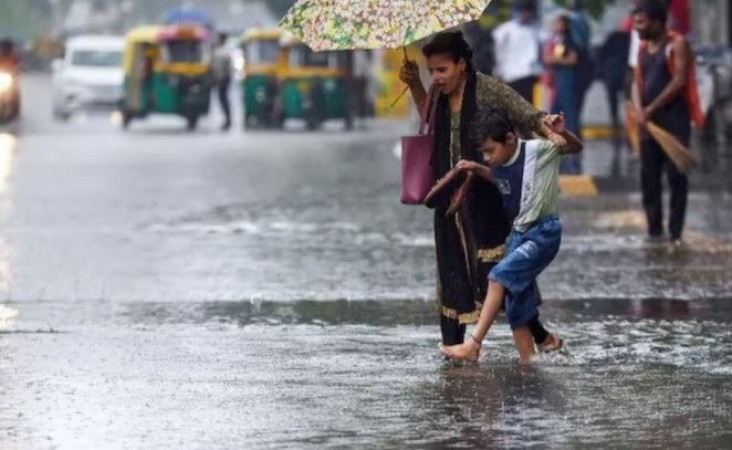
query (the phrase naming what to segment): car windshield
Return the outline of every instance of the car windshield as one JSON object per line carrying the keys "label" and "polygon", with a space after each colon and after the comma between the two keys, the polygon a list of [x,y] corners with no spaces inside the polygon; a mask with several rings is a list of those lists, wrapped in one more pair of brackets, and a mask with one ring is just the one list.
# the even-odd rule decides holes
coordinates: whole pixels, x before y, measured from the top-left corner
{"label": "car windshield", "polygon": [[71,58],[71,64],[74,66],[101,67],[119,67],[122,63],[122,51],[78,50],[72,53]]}

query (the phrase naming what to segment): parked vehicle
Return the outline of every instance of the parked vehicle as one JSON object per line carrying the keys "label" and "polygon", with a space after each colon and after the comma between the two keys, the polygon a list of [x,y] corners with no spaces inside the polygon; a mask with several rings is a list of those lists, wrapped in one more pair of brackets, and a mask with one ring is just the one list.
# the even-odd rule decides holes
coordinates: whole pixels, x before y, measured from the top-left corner
{"label": "parked vehicle", "polygon": [[244,112],[244,127],[267,126],[282,126],[282,122],[275,112],[275,106],[279,92],[278,76],[284,73],[287,67],[287,62],[281,51],[280,44],[282,33],[279,29],[250,29],[242,35],[242,47],[244,51],[244,69],[241,83]]}
{"label": "parked vehicle", "polygon": [[350,82],[348,75],[350,61],[347,52],[314,52],[307,46],[292,36],[285,36],[280,42],[287,61],[287,67],[279,77],[279,100],[281,107],[281,120],[292,119],[304,119],[310,131],[319,128],[324,121],[331,119],[339,119],[344,121],[346,129],[350,130],[353,125]]}
{"label": "parked vehicle", "polygon": [[212,87],[210,71],[211,53],[211,36],[208,30],[198,25],[142,26],[129,32],[126,38],[124,57],[124,94],[120,109],[123,117],[123,125],[126,129],[133,119],[146,118],[150,113],[173,114],[185,118],[188,130],[196,129],[199,118],[208,114]]}
{"label": "parked vehicle", "polygon": [[122,59],[124,42],[121,37],[88,35],[74,37],[65,42],[64,58],[53,61],[53,114],[57,119],[66,120],[73,114],[82,110],[95,110],[112,111],[117,108],[122,97],[123,80]]}
{"label": "parked vehicle", "polygon": [[17,74],[6,70],[0,69],[0,126],[11,122],[18,118],[20,113],[20,99],[19,84],[17,78]]}
{"label": "parked vehicle", "polygon": [[697,81],[699,86],[700,98],[706,117],[704,128],[700,136],[703,144],[699,146],[701,165],[702,169],[709,172],[720,166],[720,157],[730,158],[732,155],[723,155],[719,152],[728,152],[726,145],[732,131],[732,49],[725,46],[706,46],[694,48],[697,62]]}

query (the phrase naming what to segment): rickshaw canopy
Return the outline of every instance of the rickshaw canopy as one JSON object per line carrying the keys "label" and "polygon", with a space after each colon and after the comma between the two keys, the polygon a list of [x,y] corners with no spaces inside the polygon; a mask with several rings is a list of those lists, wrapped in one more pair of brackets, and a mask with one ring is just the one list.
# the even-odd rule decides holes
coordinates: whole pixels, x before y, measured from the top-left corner
{"label": "rickshaw canopy", "polygon": [[245,43],[258,40],[274,40],[279,41],[281,38],[283,33],[280,29],[274,28],[252,28],[242,33],[241,37],[241,41]]}

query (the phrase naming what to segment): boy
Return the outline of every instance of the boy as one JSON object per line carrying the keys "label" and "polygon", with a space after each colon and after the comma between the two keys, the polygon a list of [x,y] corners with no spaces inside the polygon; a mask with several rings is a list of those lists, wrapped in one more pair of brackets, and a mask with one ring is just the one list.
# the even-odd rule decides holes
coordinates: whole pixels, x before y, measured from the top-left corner
{"label": "boy", "polygon": [[493,109],[478,112],[473,127],[476,141],[488,167],[472,161],[461,161],[457,164],[461,169],[495,182],[503,196],[505,206],[513,222],[512,230],[507,241],[505,257],[490,271],[488,292],[475,329],[465,344],[439,347],[442,354],[451,359],[477,360],[482,342],[498,313],[505,298],[505,313],[514,334],[514,339],[522,362],[528,361],[535,352],[528,322],[538,315],[535,303],[524,294],[557,254],[561,239],[561,227],[558,216],[559,185],[558,180],[561,156],[582,152],[582,142],[564,127],[564,116],[552,115],[544,118],[545,124],[561,132],[557,142],[566,141],[562,148],[547,140],[540,139],[525,141],[519,139],[505,111]]}

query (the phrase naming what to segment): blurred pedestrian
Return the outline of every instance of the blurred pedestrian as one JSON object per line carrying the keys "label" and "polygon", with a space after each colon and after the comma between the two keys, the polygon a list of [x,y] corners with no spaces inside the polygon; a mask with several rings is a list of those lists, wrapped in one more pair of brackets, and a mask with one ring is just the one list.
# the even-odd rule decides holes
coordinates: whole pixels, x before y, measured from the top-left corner
{"label": "blurred pedestrian", "polygon": [[[686,39],[681,35],[667,28],[668,9],[665,0],[642,0],[634,11],[634,24],[642,42],[639,47],[635,84],[640,101],[637,112],[638,122],[642,129],[650,121],[669,132],[686,146],[690,143],[692,121],[698,125],[703,123],[695,84],[693,54]],[[672,164],[658,143],[644,130],[641,137],[641,177],[643,204],[647,218],[649,239],[654,242],[664,238],[663,219],[662,190],[661,178],[665,169],[671,194],[668,230],[672,242],[680,245],[684,226],[688,193],[688,178]]]}
{"label": "blurred pedestrian", "polygon": [[492,33],[493,29],[490,21],[484,19],[489,12],[485,11],[482,19],[463,25],[463,29],[466,39],[473,51],[473,62],[476,70],[481,73],[490,75],[495,74],[496,63],[495,48],[495,44]]}
{"label": "blurred pedestrian", "polygon": [[495,47],[495,54],[496,62],[495,75],[511,87],[529,102],[533,104],[533,91],[541,71],[540,62],[540,31],[536,18],[536,6],[533,0],[524,0],[517,5],[513,19],[496,27],[492,33]]}
{"label": "blurred pedestrian", "polygon": [[226,45],[228,38],[228,33],[219,33],[216,47],[214,50],[212,65],[213,79],[218,98],[225,120],[222,126],[222,130],[227,131],[231,128],[232,123],[229,96],[233,67],[231,55]]}
{"label": "blurred pedestrian", "polygon": [[[545,136],[558,137],[541,119],[545,116],[506,85],[493,77],[475,72],[472,61],[472,51],[461,32],[444,32],[436,35],[423,50],[431,75],[433,98],[429,98],[420,80],[418,67],[415,62],[405,60],[400,72],[400,79],[408,85],[417,107],[424,113],[426,103],[435,101],[435,130],[432,161],[435,180],[440,179],[462,160],[482,162],[482,156],[469,141],[469,128],[478,107],[498,107],[506,110],[513,122]],[[446,215],[450,201],[449,197],[439,197],[434,207],[434,228],[437,262],[437,291],[443,345],[454,345],[464,342],[467,323],[476,322],[487,287],[487,274],[502,256],[505,240],[510,228],[509,219],[502,205],[501,195],[495,184],[484,180],[477,180],[471,185],[466,203],[453,215]],[[547,332],[535,315],[527,324],[535,341],[542,349],[551,350],[557,347],[559,341]],[[534,296],[535,301],[539,301],[538,289]]]}
{"label": "blurred pedestrian", "polygon": [[629,30],[618,29],[610,32],[599,51],[597,57],[599,71],[606,91],[613,132],[612,138],[614,147],[617,153],[621,146],[620,123],[620,107],[624,99],[627,72],[626,65],[630,48],[631,39]]}
{"label": "blurred pedestrian", "polygon": [[[570,27],[570,19],[568,15],[562,14],[555,18],[553,25],[553,33],[545,45],[543,60],[550,73],[550,82],[553,89],[553,98],[551,104],[551,112],[557,114],[564,114],[567,128],[572,133],[578,136],[580,128],[579,110],[580,93],[578,88],[579,72],[579,50],[573,39]],[[582,173],[582,162],[580,154],[572,154],[562,159],[560,171],[564,174],[571,174],[576,175]]]}
{"label": "blurred pedestrian", "polygon": [[586,95],[590,88],[595,78],[595,60],[593,56],[591,44],[591,36],[592,32],[590,20],[585,11],[584,4],[584,0],[568,0],[567,2],[570,34],[577,51],[578,56],[577,69],[577,100],[579,129],[575,134],[581,137],[582,119],[582,114],[584,107]]}

